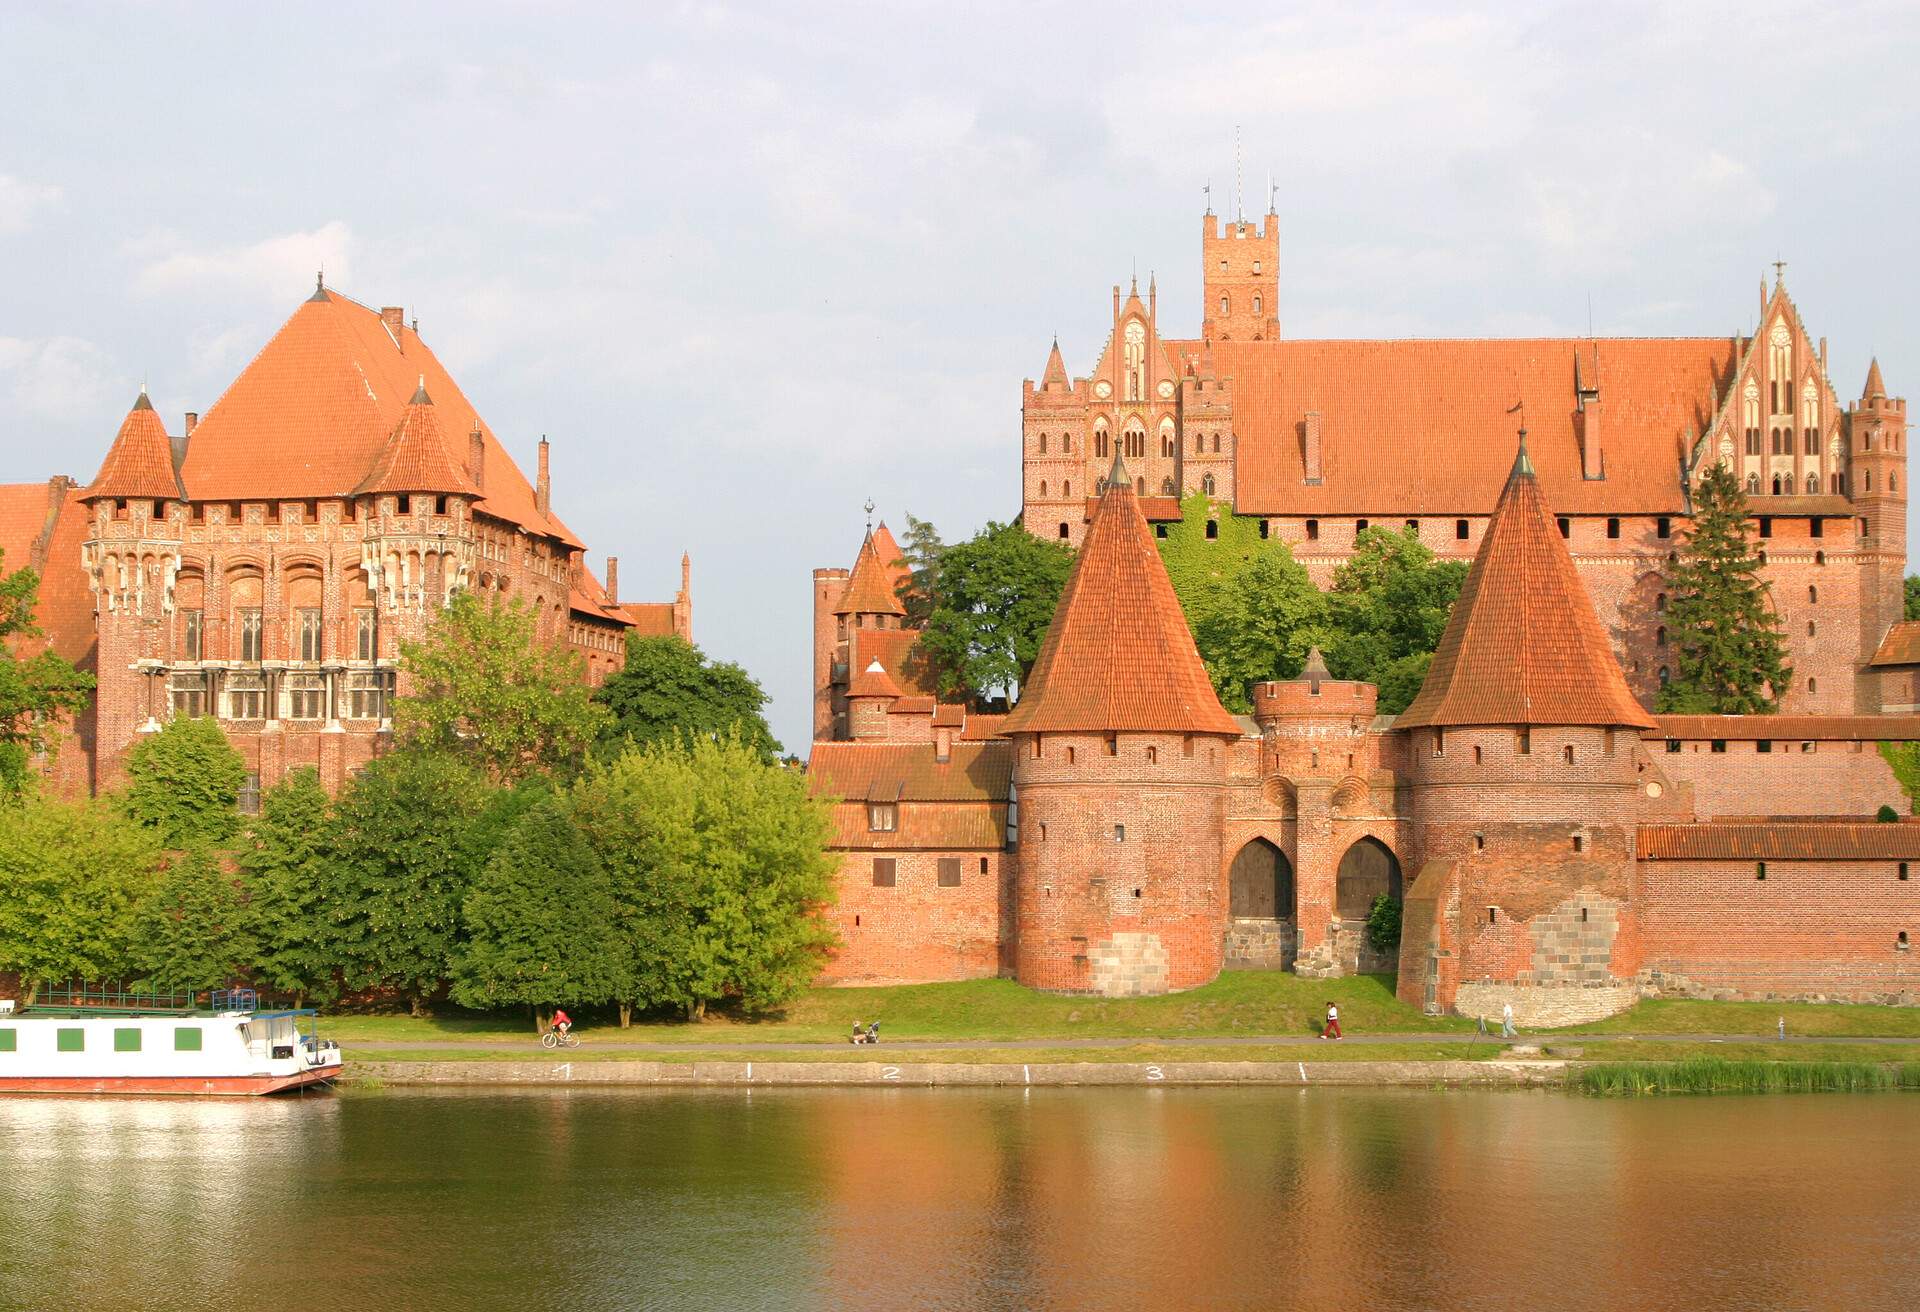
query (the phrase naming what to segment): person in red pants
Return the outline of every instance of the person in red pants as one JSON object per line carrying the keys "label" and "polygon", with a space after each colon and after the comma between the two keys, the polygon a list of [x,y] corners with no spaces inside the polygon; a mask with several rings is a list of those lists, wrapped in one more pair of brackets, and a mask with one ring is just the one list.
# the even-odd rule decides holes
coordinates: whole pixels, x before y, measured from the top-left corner
{"label": "person in red pants", "polygon": [[1337,1005],[1329,1000],[1326,1010],[1326,1021],[1320,1036],[1324,1039],[1330,1037],[1337,1040],[1343,1037],[1340,1029]]}

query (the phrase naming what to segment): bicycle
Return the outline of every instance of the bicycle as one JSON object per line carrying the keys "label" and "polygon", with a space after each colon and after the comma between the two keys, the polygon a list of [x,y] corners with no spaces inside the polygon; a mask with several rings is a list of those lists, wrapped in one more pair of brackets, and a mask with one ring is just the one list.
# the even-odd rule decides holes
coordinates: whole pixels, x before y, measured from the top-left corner
{"label": "bicycle", "polygon": [[564,1033],[556,1029],[551,1029],[540,1038],[542,1046],[550,1050],[565,1048],[574,1048],[579,1046],[580,1041],[570,1030]]}

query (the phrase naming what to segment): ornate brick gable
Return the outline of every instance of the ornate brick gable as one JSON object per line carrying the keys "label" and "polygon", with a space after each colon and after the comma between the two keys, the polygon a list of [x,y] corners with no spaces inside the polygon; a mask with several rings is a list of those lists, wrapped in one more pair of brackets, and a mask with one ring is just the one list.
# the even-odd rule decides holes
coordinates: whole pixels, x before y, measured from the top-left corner
{"label": "ornate brick gable", "polygon": [[1568,725],[1653,727],[1653,721],[1631,695],[1565,545],[1547,508],[1522,435],[1520,450],[1419,695],[1395,723],[1397,727],[1461,725]]}

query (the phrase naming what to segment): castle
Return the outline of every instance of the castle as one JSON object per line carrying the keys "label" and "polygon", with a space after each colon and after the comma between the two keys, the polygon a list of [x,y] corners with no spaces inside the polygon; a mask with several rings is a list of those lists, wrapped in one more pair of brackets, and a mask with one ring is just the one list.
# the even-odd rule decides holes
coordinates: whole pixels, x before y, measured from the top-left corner
{"label": "castle", "polygon": [[[1920,824],[1874,822],[1879,808],[1912,809],[1878,744],[1920,741],[1920,626],[1900,623],[1905,411],[1873,367],[1859,403],[1840,407],[1781,287],[1763,305],[1762,331],[1749,341],[1289,344],[1276,338],[1273,217],[1264,228],[1207,226],[1208,316],[1198,343],[1159,339],[1153,295],[1115,299],[1115,333],[1092,380],[1068,381],[1057,348],[1025,407],[1026,526],[1079,547],[1072,575],[1018,702],[1005,717],[940,702],[926,683],[899,600],[899,549],[882,524],[847,569],[814,571],[814,788],[832,799],[840,871],[832,981],[881,983],[1005,975],[1043,989],[1116,996],[1188,989],[1234,967],[1395,974],[1402,999],[1428,1010],[1567,1024],[1616,1012],[1643,996],[1900,999],[1920,997],[1908,936],[1920,926]],[[1156,528],[1193,489],[1263,520],[1325,581],[1371,516],[1473,561],[1422,691],[1400,716],[1378,716],[1373,686],[1333,678],[1316,656],[1298,679],[1255,685],[1251,717],[1229,716],[1216,698],[1155,548]],[[1795,642],[1796,684],[1778,716],[1655,716],[1647,708],[1662,676],[1662,568],[1676,559],[1694,485],[1716,460],[1743,474],[1775,604]],[[1398,952],[1371,947],[1364,918],[1380,893],[1403,902]],[[1497,439],[1519,390],[1532,432]]]}
{"label": "castle", "polygon": [[249,796],[296,768],[314,766],[331,790],[389,743],[400,642],[421,637],[455,588],[530,604],[541,640],[570,647],[596,685],[623,665],[627,632],[691,635],[689,562],[682,556],[679,596],[663,604],[620,601],[615,557],[607,557],[604,585],[585,564],[585,546],[553,511],[548,443],[542,437],[531,484],[399,308],[371,309],[319,284],[213,406],[170,434],[142,390],[87,486],[59,476],[44,484],[0,485],[0,568],[33,567],[41,577],[37,619],[47,646],[97,677],[97,696],[56,752],[36,763],[57,790],[80,793],[114,785],[133,741],[177,715],[214,715],[249,765]]}

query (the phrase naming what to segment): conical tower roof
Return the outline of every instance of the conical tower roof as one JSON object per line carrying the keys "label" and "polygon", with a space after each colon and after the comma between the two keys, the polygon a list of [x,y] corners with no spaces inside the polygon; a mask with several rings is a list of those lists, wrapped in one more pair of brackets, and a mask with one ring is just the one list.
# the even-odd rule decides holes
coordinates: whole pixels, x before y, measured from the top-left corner
{"label": "conical tower roof", "polygon": [[1043,387],[1057,386],[1065,388],[1071,385],[1056,337],[1052,345],[1043,375],[1042,383]]}
{"label": "conical tower roof", "polygon": [[1115,471],[1099,501],[1053,619],[1018,702],[1001,727],[1001,732],[1098,732],[1125,730],[1242,735],[1242,727],[1221,705],[1211,685],[1126,472],[1116,458]]}
{"label": "conical tower roof", "polygon": [[875,657],[866,668],[857,674],[850,685],[846,694],[849,698],[872,697],[900,698],[903,694],[901,689],[879,660]]}
{"label": "conical tower roof", "polygon": [[185,495],[174,469],[171,442],[144,388],[123,422],[93,482],[83,496],[167,500],[185,500]]}
{"label": "conical tower roof", "polygon": [[1869,370],[1861,399],[1886,398],[1887,392],[1876,356],[1871,360]]}
{"label": "conical tower roof", "polygon": [[[894,591],[893,560],[900,555],[896,544],[887,553],[893,559],[883,559],[881,547],[874,533],[869,532],[864,540],[847,587],[835,609],[835,615],[856,614],[878,614],[905,615],[905,609]],[[889,544],[893,542],[883,524],[881,531]]]}
{"label": "conical tower roof", "polygon": [[1465,725],[1573,725],[1648,728],[1655,723],[1631,694],[1556,525],[1548,512],[1522,436],[1518,455],[1419,694],[1395,722],[1398,727]]}
{"label": "conical tower roof", "polygon": [[438,414],[421,378],[397,425],[366,478],[354,489],[354,496],[387,493],[417,493],[456,494],[477,497],[481,492],[451,455],[442,433]]}

